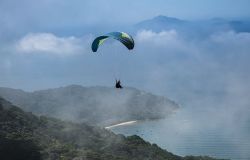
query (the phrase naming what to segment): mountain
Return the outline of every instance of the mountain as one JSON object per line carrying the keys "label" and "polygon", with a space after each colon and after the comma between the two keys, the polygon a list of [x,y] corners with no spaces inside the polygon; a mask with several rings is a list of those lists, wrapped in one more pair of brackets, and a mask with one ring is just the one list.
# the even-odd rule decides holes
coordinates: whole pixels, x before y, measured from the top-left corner
{"label": "mountain", "polygon": [[178,18],[169,17],[161,15],[158,16],[148,20],[145,20],[136,24],[134,27],[137,29],[144,29],[156,31],[158,32],[158,31],[174,29],[178,29],[178,30],[182,29],[182,26],[185,26],[189,24],[190,22],[184,20],[176,19]]}
{"label": "mountain", "polygon": [[209,35],[214,32],[229,31],[234,30],[232,31],[239,32],[250,32],[250,20],[228,20],[221,18],[214,18],[206,20],[199,20],[191,21],[179,19],[177,18],[160,15],[151,19],[142,21],[134,25],[135,30],[144,30],[142,29],[151,30],[157,32],[159,32],[165,30],[176,30],[182,34],[194,36],[204,36]]}
{"label": "mountain", "polygon": [[14,104],[19,106],[26,111],[32,112],[38,115],[45,115],[75,122],[84,122],[93,125],[97,125],[104,126],[125,121],[136,120],[155,119],[164,118],[180,107],[174,102],[165,97],[153,95],[153,94],[144,92],[133,88],[125,88],[121,90],[107,87],[84,87],[77,85],[72,85],[70,86],[32,92],[25,92],[25,91],[7,88],[0,88],[0,95]]}
{"label": "mountain", "polygon": [[240,32],[250,32],[250,20],[246,21],[242,21],[234,20],[229,22],[232,27],[233,27],[235,31]]}
{"label": "mountain", "polygon": [[192,157],[194,156],[183,157],[177,156],[160,148],[155,144],[151,144],[136,136],[132,136],[126,137],[122,135],[117,135],[107,130],[101,128],[88,126],[89,125],[69,122],[65,122],[60,120],[43,116],[38,117],[30,113],[26,112],[0,97],[0,159],[5,160],[73,160],[144,160],[142,159],[154,160],[213,160],[213,158],[205,157]]}

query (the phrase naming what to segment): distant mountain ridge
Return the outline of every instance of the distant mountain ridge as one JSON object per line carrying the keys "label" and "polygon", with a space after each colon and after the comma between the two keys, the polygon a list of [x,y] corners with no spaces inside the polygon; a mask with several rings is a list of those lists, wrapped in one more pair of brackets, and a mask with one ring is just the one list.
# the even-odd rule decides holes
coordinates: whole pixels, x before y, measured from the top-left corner
{"label": "distant mountain ridge", "polygon": [[156,23],[160,24],[159,23],[163,25],[164,24],[181,24],[188,23],[188,21],[179,19],[174,17],[171,17],[160,15],[158,16],[157,16],[151,19],[142,21],[143,22],[139,22],[139,23],[135,25],[143,25],[152,23]]}
{"label": "distant mountain ridge", "polygon": [[250,32],[250,20],[228,20],[221,18],[214,18],[206,20],[198,20],[192,21],[179,19],[177,18],[160,15],[151,19],[142,21],[136,24],[135,25],[136,30],[146,29],[158,32],[165,30],[170,30],[172,29],[180,31],[182,33],[188,33],[190,30],[192,35],[196,33],[194,31],[203,33],[204,32],[213,32],[224,31],[233,30],[237,32]]}
{"label": "distant mountain ridge", "polygon": [[165,97],[153,95],[153,94],[140,91],[134,88],[130,88],[118,89],[106,87],[84,87],[77,85],[71,85],[69,86],[32,92],[25,92],[25,91],[7,88],[0,88],[0,95],[14,104],[19,106],[26,111],[32,112],[38,115],[45,115],[58,118],[65,120],[69,120],[77,122],[85,122],[92,125],[99,125],[104,126],[125,121],[134,120],[140,120],[164,118],[180,107],[174,102]]}

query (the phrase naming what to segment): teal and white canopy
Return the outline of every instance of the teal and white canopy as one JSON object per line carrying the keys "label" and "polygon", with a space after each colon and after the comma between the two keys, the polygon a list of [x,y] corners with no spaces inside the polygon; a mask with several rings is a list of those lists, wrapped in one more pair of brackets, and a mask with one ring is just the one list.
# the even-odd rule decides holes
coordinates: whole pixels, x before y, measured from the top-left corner
{"label": "teal and white canopy", "polygon": [[102,45],[105,40],[109,38],[111,38],[115,39],[119,41],[123,44],[130,50],[132,50],[134,47],[134,41],[132,37],[128,34],[124,32],[113,32],[106,34],[102,36],[100,36],[96,38],[95,39],[92,43],[92,50],[93,52],[97,52],[98,49],[100,45]]}

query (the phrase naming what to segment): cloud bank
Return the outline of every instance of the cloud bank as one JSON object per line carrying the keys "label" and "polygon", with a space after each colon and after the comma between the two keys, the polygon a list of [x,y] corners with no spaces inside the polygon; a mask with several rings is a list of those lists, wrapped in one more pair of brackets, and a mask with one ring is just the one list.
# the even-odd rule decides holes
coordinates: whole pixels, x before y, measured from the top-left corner
{"label": "cloud bank", "polygon": [[89,39],[83,39],[77,38],[73,36],[69,37],[59,37],[51,33],[30,33],[21,38],[17,43],[16,48],[18,52],[25,53],[34,53],[32,54],[42,53],[58,55],[65,56],[83,53],[87,53],[87,46],[89,43]]}
{"label": "cloud bank", "polygon": [[153,41],[153,45],[167,45],[168,43],[172,43],[178,41],[178,34],[175,30],[163,31],[162,31],[158,33],[151,30],[142,30],[138,32],[136,36],[136,40],[141,43],[145,43],[148,42],[152,43]]}

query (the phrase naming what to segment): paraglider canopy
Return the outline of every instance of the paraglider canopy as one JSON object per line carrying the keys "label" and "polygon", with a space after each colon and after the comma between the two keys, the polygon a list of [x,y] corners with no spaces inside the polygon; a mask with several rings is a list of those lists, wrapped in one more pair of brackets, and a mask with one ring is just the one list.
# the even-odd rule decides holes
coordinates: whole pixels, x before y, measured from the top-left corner
{"label": "paraglider canopy", "polygon": [[96,38],[95,39],[92,43],[92,50],[93,52],[97,52],[98,49],[100,45],[102,45],[105,40],[109,38],[111,38],[115,39],[119,41],[124,45],[128,48],[126,49],[132,50],[134,47],[134,41],[132,37],[128,34],[124,32],[110,32],[112,33],[108,33],[104,35],[100,36]]}

